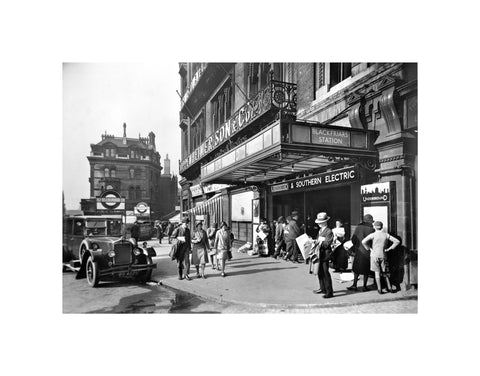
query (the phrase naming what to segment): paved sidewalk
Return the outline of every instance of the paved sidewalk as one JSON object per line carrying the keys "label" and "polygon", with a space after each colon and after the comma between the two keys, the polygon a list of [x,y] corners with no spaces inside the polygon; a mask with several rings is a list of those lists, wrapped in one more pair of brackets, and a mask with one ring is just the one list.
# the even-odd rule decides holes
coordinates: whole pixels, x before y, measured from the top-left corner
{"label": "paved sidewalk", "polygon": [[373,279],[368,280],[371,291],[350,292],[345,288],[352,283],[340,281],[340,273],[332,273],[334,297],[330,299],[324,299],[322,295],[314,294],[313,290],[318,288],[318,278],[308,273],[309,267],[305,264],[296,264],[267,257],[251,256],[233,251],[233,260],[228,262],[225,271],[227,275],[224,279],[218,271],[212,270],[211,265],[206,265],[206,273],[207,279],[197,279],[195,267],[191,268],[192,281],[178,280],[176,265],[167,255],[171,247],[167,244],[158,245],[152,242],[158,255],[154,260],[158,266],[151,279],[163,282],[163,286],[187,292],[214,301],[224,303],[231,303],[270,308],[306,308],[354,305],[404,299],[417,299],[417,290],[413,289],[406,291],[402,285],[403,290],[395,294],[387,293],[379,295],[373,285]]}

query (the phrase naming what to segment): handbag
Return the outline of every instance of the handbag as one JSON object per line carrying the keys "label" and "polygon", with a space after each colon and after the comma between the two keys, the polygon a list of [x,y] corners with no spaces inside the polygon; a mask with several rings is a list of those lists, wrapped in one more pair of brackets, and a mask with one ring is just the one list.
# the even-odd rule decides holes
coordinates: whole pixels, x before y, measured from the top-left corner
{"label": "handbag", "polygon": [[233,257],[231,250],[228,250],[227,252],[228,260],[231,260]]}
{"label": "handbag", "polygon": [[172,246],[170,251],[169,253],[169,257],[172,259],[170,260],[175,260],[177,255],[178,248],[178,244],[176,241]]}

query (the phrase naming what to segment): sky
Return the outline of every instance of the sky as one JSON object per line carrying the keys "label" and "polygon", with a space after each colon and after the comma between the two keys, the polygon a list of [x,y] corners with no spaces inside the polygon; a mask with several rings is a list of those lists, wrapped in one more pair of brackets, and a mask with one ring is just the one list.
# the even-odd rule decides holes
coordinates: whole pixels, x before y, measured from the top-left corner
{"label": "sky", "polygon": [[87,157],[90,153],[90,144],[100,142],[105,131],[118,137],[123,136],[123,122],[127,124],[127,137],[131,138],[146,137],[151,130],[156,134],[156,147],[163,161],[167,153],[171,161],[171,171],[178,175],[178,161],[180,157],[180,141],[179,122],[180,100],[176,92],[179,88],[178,62],[159,62],[155,63],[63,63],[63,189],[67,209],[79,209],[81,198],[90,198],[90,188],[89,183],[90,169]]}

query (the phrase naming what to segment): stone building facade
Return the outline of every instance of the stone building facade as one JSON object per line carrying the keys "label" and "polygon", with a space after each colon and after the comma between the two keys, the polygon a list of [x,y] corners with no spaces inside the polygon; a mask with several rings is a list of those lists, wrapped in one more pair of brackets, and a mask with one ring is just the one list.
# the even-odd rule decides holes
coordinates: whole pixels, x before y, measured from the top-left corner
{"label": "stone building facade", "polygon": [[133,211],[135,206],[142,201],[150,205],[151,219],[157,219],[174,210],[177,200],[178,178],[170,173],[170,162],[167,155],[165,163],[168,167],[165,171],[161,164],[161,156],[156,149],[154,132],[150,132],[147,137],[127,138],[126,126],[124,122],[123,127],[123,137],[117,137],[113,135],[103,134],[100,142],[91,145],[91,152],[87,158],[90,165],[90,199],[81,200],[82,211],[93,214],[95,210],[95,198],[100,196],[105,190],[112,190],[118,192],[125,200],[125,211]]}

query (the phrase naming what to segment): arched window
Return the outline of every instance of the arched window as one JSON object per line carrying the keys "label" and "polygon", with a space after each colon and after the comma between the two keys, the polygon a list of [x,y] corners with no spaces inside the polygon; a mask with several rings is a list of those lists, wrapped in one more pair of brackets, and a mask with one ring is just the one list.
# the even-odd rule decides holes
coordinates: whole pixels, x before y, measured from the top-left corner
{"label": "arched window", "polygon": [[114,169],[113,168],[110,172],[110,176],[113,178],[117,177],[116,176],[116,170]]}
{"label": "arched window", "polygon": [[143,197],[142,196],[140,186],[136,186],[136,199],[139,200]]}
{"label": "arched window", "polygon": [[110,177],[109,170],[109,168],[105,168],[104,171],[104,176],[106,177]]}
{"label": "arched window", "polygon": [[132,168],[131,167],[129,171],[130,175],[130,177],[132,180],[135,176],[135,170]]}

